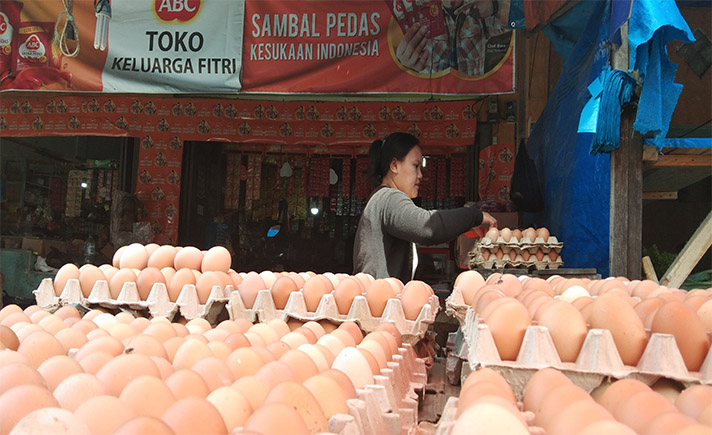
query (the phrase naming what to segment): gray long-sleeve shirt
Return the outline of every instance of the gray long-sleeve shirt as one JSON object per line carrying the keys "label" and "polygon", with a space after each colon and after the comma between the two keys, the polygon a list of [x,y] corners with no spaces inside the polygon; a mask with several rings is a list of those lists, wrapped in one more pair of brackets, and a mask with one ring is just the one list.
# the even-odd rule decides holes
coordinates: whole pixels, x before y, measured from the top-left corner
{"label": "gray long-sleeve shirt", "polygon": [[446,242],[482,223],[482,214],[476,207],[465,207],[453,209],[429,211],[419,207],[404,193],[398,189],[381,186],[372,193],[360,219],[355,238],[353,258],[354,264],[354,273],[363,272],[368,273],[377,278],[396,277],[405,283],[412,277],[411,243],[430,245]]}

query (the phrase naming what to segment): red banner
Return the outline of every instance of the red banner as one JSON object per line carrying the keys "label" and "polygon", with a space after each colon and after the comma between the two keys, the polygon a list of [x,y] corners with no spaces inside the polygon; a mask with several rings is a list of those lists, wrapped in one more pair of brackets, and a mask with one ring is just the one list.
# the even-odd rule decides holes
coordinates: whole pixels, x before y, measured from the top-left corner
{"label": "red banner", "polygon": [[249,100],[153,98],[149,96],[59,96],[5,94],[0,101],[0,136],[120,136],[140,138],[137,193],[147,207],[158,243],[175,243],[177,235],[182,151],[184,141],[220,141],[252,145],[253,149],[265,152],[280,151],[287,145],[290,150],[317,153],[366,154],[370,143],[395,131],[407,131],[420,138],[426,152],[462,152],[465,146],[473,144],[476,130],[476,115],[473,104],[465,101],[429,103],[380,103],[370,102],[340,103],[336,102],[310,103]]}
{"label": "red banner", "polygon": [[381,93],[468,94],[513,93],[514,33],[508,27],[509,2],[466,2],[457,8],[443,7],[453,3],[439,0],[281,1],[246,0],[245,29],[243,40],[243,92],[298,93]]}
{"label": "red banner", "polygon": [[511,144],[493,144],[480,151],[479,160],[479,175],[478,188],[480,199],[485,200],[493,200],[499,202],[507,202],[510,198],[509,194],[511,177],[514,169],[514,146]]}

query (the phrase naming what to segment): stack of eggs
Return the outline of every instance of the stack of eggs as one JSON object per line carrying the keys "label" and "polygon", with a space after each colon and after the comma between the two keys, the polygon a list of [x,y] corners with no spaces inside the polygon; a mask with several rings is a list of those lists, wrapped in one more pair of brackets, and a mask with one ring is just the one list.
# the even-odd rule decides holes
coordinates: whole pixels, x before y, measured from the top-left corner
{"label": "stack of eggs", "polygon": [[140,299],[145,301],[155,283],[162,283],[167,287],[169,300],[176,301],[184,285],[189,284],[195,285],[200,303],[205,303],[213,286],[236,286],[242,279],[231,267],[232,261],[230,253],[225,247],[217,246],[204,252],[193,246],[183,247],[152,244],[144,245],[135,243],[119,248],[114,254],[112,265],[105,264],[98,267],[87,263],[80,268],[70,263],[59,269],[54,280],[55,295],[60,295],[69,279],[78,279],[84,297],[88,297],[97,281],[102,280],[107,281],[112,299],[117,299],[125,282],[135,282]]}
{"label": "stack of eggs", "polygon": [[687,291],[664,287],[652,281],[631,281],[621,277],[602,280],[568,279],[556,275],[546,279],[495,273],[486,280],[476,271],[471,270],[460,273],[455,282],[455,291],[459,293],[463,302],[475,312],[480,320],[488,325],[502,360],[516,360],[527,328],[534,323],[547,328],[562,362],[575,362],[590,328],[609,330],[624,365],[636,367],[648,343],[649,333],[672,334],[688,371],[699,371],[710,349],[709,335],[712,331],[712,289]]}
{"label": "stack of eggs", "polygon": [[712,385],[696,385],[688,388],[672,387],[659,388],[656,384],[651,387],[636,379],[624,379],[596,388],[591,394],[573,383],[565,374],[551,367],[537,371],[527,383],[522,404],[517,403],[513,391],[505,379],[495,370],[484,368],[470,374],[463,385],[453,417],[454,423],[451,434],[465,434],[482,432],[516,434],[536,433],[533,427],[542,428],[545,433],[553,435],[576,434],[637,434],[682,433],[699,434],[712,432]]}
{"label": "stack of eggs", "polygon": [[135,318],[126,312],[113,315],[94,308],[83,316],[72,306],[64,306],[51,314],[34,305],[24,310],[11,304],[0,312],[0,433],[62,433],[71,434],[104,433],[132,434],[137,433],[228,433],[241,426],[247,433],[316,433],[329,431],[328,419],[338,414],[348,414],[347,400],[354,398],[401,353],[400,336],[391,323],[385,323],[365,337],[354,322],[345,322],[328,334],[317,322],[295,323],[278,320],[255,325],[245,320],[225,320],[214,328],[204,319],[194,319],[185,324],[171,323],[165,318]]}
{"label": "stack of eggs", "polygon": [[365,296],[372,317],[381,317],[389,300],[396,299],[400,300],[406,320],[415,320],[434,294],[433,290],[427,283],[417,280],[410,281],[405,285],[397,278],[374,279],[371,275],[364,273],[354,275],[326,273],[318,274],[311,272],[296,273],[292,272],[275,273],[267,271],[259,274],[252,272],[247,273],[237,289],[245,307],[249,309],[253,308],[258,292],[269,289],[276,310],[284,310],[292,292],[302,292],[307,311],[312,313],[316,311],[323,297],[330,293],[333,297],[339,314],[344,315],[348,314],[356,296]]}
{"label": "stack of eggs", "polygon": [[559,254],[563,246],[544,226],[538,229],[530,227],[524,230],[507,228],[499,229],[491,227],[482,239],[478,241],[468,255],[471,268],[501,268],[509,266],[519,267],[521,266],[542,269],[548,268],[555,269],[561,266],[563,262]]}

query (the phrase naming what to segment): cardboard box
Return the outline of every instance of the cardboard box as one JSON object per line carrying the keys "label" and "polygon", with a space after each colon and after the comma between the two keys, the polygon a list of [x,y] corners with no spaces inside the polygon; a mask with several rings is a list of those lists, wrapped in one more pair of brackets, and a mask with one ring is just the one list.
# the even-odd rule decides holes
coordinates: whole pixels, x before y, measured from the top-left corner
{"label": "cardboard box", "polygon": [[514,228],[519,226],[519,212],[492,212],[490,213],[497,221],[498,225],[497,225],[499,229],[506,228]]}
{"label": "cardboard box", "polygon": [[21,249],[24,250],[30,250],[37,253],[41,256],[46,256],[47,250],[46,245],[44,239],[37,238],[23,237]]}

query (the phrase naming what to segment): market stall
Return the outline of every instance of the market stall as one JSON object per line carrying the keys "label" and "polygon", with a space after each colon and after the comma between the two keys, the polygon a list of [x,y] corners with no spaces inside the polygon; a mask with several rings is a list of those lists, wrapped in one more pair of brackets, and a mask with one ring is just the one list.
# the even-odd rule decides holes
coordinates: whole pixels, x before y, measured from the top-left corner
{"label": "market stall", "polygon": [[[298,15],[292,2],[228,2],[216,7],[199,1],[157,2],[132,9],[125,3],[96,2],[96,16],[79,0],[73,4],[83,48],[96,36],[92,74],[77,74],[89,64],[60,57],[58,87],[72,84],[74,92],[6,92],[0,102],[1,138],[101,135],[133,142],[135,194],[147,211],[141,227],[150,229],[151,241],[118,244],[111,258],[96,265],[69,263],[32,289],[32,306],[9,305],[0,310],[0,426],[0,433],[37,431],[59,433],[439,433],[568,433],[709,431],[712,424],[712,306],[709,289],[685,291],[631,275],[608,278],[612,247],[635,241],[635,169],[621,170],[635,159],[634,116],[625,117],[634,81],[605,67],[620,24],[635,22],[606,9],[637,11],[638,2],[512,2],[485,2],[474,16],[457,18],[492,37],[469,51],[486,50],[480,59],[461,58],[456,64],[419,66],[398,54],[404,36],[425,23],[433,38],[445,35],[441,2],[301,2]],[[471,230],[475,243],[456,252],[466,258],[452,280],[414,278],[407,282],[348,271],[348,243],[369,192],[364,179],[368,144],[398,129],[420,137],[426,159],[419,206],[442,209],[478,199],[483,210],[503,213],[500,228]],[[556,47],[568,61],[538,122],[522,122],[525,96],[514,92],[514,27],[525,27],[557,35],[553,45],[574,40],[572,47]],[[521,217],[507,200],[518,142],[525,140],[539,175],[546,206],[540,213]],[[122,52],[116,41],[130,41],[142,53]],[[38,42],[47,41],[48,26],[34,26]],[[430,254],[450,256],[449,247],[431,247]],[[21,78],[16,70],[4,84],[9,88]],[[58,5],[35,12],[56,17]],[[598,94],[590,85],[599,79],[607,85]],[[93,21],[100,32],[83,31],[81,26]],[[515,83],[535,82],[532,72]],[[612,128],[617,141],[603,134]],[[26,1],[22,14],[33,11]]]}

